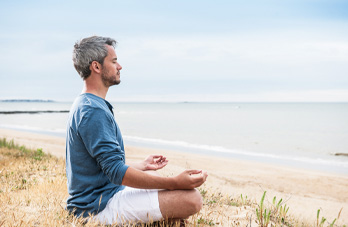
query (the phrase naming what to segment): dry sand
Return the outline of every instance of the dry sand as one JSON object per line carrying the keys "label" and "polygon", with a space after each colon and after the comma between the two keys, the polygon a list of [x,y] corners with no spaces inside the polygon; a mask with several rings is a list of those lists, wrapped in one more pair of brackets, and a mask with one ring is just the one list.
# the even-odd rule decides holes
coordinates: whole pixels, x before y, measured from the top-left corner
{"label": "dry sand", "polygon": [[[268,191],[266,200],[271,203],[274,195],[287,201],[286,203],[290,208],[288,212],[298,218],[314,224],[316,220],[316,213],[319,208],[322,209],[320,214],[326,218],[331,222],[336,218],[341,208],[343,207],[340,219],[335,224],[344,225],[348,225],[348,175],[338,175],[298,169],[287,168],[280,166],[266,164],[254,162],[200,155],[188,153],[181,153],[172,151],[151,149],[126,146],[126,152],[127,160],[132,161],[141,160],[146,156],[150,154],[160,154],[164,155],[169,159],[169,163],[166,168],[160,171],[165,175],[170,176],[188,168],[193,169],[202,169],[208,171],[209,176],[204,186],[210,190],[222,192],[230,195],[234,197],[238,197],[242,194],[259,201],[264,191]],[[4,137],[8,139],[13,139],[17,143],[33,149],[42,148],[44,152],[50,153],[59,157],[65,157],[65,138],[5,129],[0,129],[0,138]]]}

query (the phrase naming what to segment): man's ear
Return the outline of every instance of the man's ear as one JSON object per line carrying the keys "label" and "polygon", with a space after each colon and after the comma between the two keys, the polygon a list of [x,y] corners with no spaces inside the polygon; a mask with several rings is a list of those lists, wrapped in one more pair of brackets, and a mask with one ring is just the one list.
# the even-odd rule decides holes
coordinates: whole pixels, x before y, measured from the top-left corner
{"label": "man's ear", "polygon": [[93,61],[90,66],[90,70],[96,72],[94,73],[99,73],[97,74],[101,73],[102,69],[102,67],[100,63],[96,61]]}

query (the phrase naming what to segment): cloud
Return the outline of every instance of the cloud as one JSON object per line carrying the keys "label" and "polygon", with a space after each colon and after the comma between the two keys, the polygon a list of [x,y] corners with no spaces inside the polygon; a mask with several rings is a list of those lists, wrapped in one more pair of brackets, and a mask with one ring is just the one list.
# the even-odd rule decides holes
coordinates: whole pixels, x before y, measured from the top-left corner
{"label": "cloud", "polygon": [[272,34],[247,34],[236,36],[230,35],[208,35],[204,37],[196,36],[164,37],[150,38],[144,37],[140,40],[129,38],[126,42],[121,41],[119,46],[122,53],[120,57],[130,70],[137,68],[146,69],[150,78],[163,78],[166,74],[169,77],[199,79],[210,79],[213,74],[215,79],[242,78],[281,78],[302,79],[308,77],[320,78],[324,77],[329,78],[336,77],[340,78],[348,73],[348,41],[335,42],[332,37],[318,33],[311,34],[306,37],[301,37],[301,32],[297,31],[288,32],[300,35],[288,37],[287,34],[273,32]]}
{"label": "cloud", "polygon": [[[155,99],[159,94],[169,101],[178,97],[183,100],[203,97],[207,100],[244,100],[260,99],[271,100],[273,96],[283,97],[285,101],[295,97],[297,92],[309,92],[302,94],[309,99],[317,100],[317,98],[342,100],[343,95],[335,95],[337,90],[348,90],[348,23],[342,1],[287,1],[280,3],[272,0],[265,3],[255,1],[239,2],[223,1],[218,4],[207,1],[195,1],[191,2],[177,1],[166,4],[157,1],[141,2],[104,1],[105,5],[109,5],[97,19],[89,15],[96,10],[85,3],[82,9],[80,3],[70,2],[65,4],[36,1],[29,4],[5,3],[1,9],[0,20],[3,29],[0,35],[0,61],[2,65],[1,81],[3,86],[1,93],[12,97],[21,94],[29,96],[33,95],[40,96],[50,95],[52,99],[61,96],[60,90],[65,90],[64,95],[72,99],[80,80],[73,68],[71,60],[71,53],[74,42],[82,37],[97,34],[115,37],[119,42],[117,49],[118,58],[122,66],[122,85],[110,93],[112,97],[127,96],[133,99],[146,97]],[[318,91],[330,91],[322,93]]]}

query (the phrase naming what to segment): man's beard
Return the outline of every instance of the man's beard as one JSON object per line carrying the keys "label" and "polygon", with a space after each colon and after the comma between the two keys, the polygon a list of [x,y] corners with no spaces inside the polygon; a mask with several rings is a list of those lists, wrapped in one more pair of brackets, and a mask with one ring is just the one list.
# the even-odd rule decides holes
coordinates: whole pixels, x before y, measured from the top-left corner
{"label": "man's beard", "polygon": [[[116,79],[118,77],[116,76],[111,76],[109,75],[109,71],[105,69],[104,68],[101,75],[102,81],[106,87],[109,87],[114,85],[118,85],[121,81]],[[119,75],[119,72],[118,73]]]}

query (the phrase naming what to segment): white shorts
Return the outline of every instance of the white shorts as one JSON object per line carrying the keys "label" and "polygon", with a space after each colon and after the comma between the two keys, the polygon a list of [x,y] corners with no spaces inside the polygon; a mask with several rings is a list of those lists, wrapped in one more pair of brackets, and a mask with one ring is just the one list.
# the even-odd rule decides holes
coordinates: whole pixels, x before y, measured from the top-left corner
{"label": "white shorts", "polygon": [[121,224],[139,222],[147,222],[158,221],[162,219],[162,215],[159,206],[158,194],[158,190],[154,189],[150,190],[144,189],[138,189],[130,187],[125,187],[125,189],[118,192],[109,200],[104,210],[103,210],[95,216],[96,220],[104,224]]}

